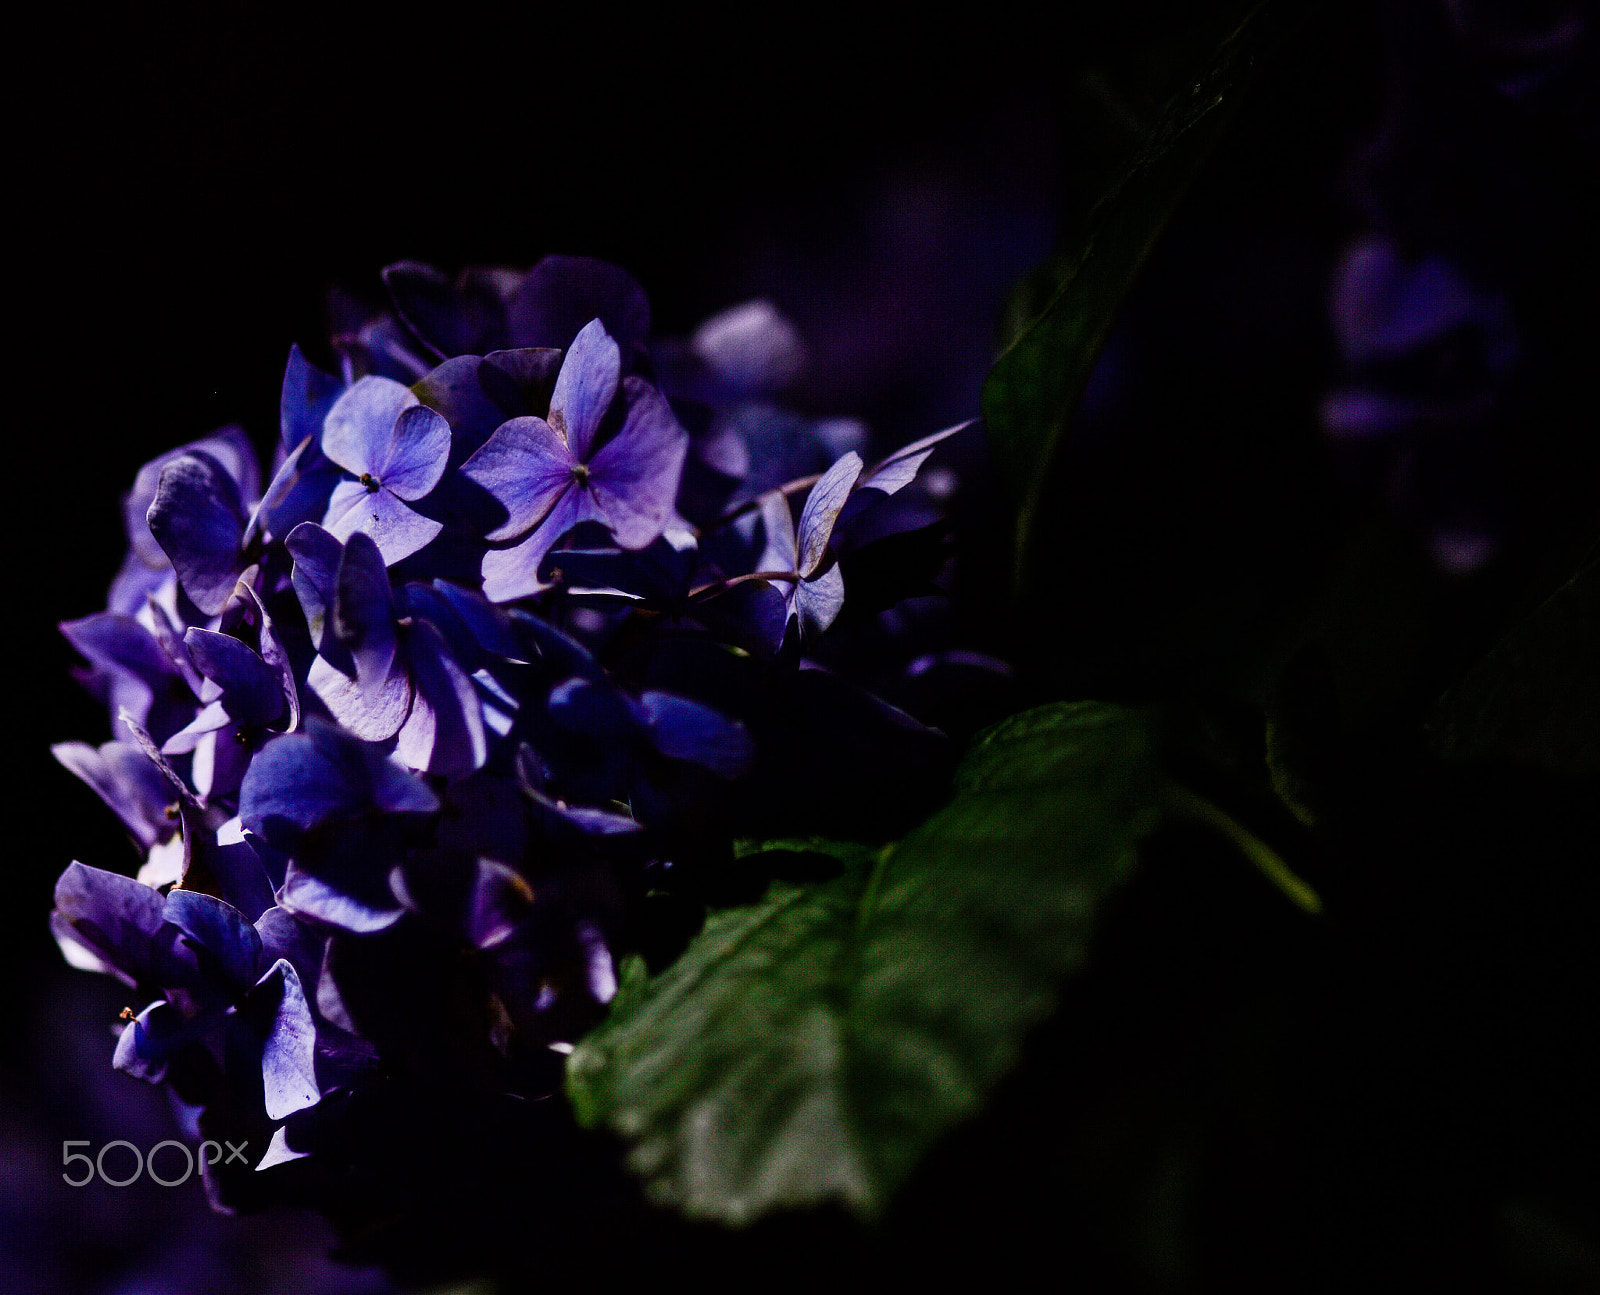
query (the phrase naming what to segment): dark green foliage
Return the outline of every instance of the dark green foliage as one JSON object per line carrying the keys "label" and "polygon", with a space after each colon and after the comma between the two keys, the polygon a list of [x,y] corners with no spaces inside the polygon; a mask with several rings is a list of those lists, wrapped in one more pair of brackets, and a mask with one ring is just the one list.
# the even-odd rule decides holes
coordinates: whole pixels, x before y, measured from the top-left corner
{"label": "dark green foliage", "polygon": [[1600,544],[1596,544],[1572,577],[1513,629],[1441,699],[1429,722],[1433,750],[1447,759],[1506,759],[1576,776],[1600,777],[1600,620]]}
{"label": "dark green foliage", "polygon": [[[1174,98],[1118,183],[1097,206],[1076,260],[1057,264],[1058,285],[1043,310],[999,358],[984,389],[984,417],[1000,471],[1018,501],[1013,575],[1019,587],[1027,582],[1042,513],[1058,491],[1059,453],[1069,422],[1119,308],[1196,175],[1225,130],[1245,92],[1262,24],[1257,10],[1222,44],[1209,68]],[[1044,295],[1040,282],[1026,285],[1036,299]]]}
{"label": "dark green foliage", "polygon": [[979,735],[956,775],[952,802],[909,835],[881,851],[818,841],[804,847],[838,856],[846,868],[836,880],[806,888],[775,882],[760,904],[718,912],[674,967],[652,980],[637,959],[629,965],[608,1022],[582,1042],[569,1065],[569,1090],[584,1121],[608,1124],[633,1144],[632,1160],[656,1198],[694,1214],[741,1224],[767,1211],[836,1199],[861,1215],[876,1215],[939,1133],[978,1110],[991,1086],[1014,1063],[1026,1031],[1051,1011],[1060,979],[1083,964],[1099,904],[1132,867],[1134,843],[1156,823],[1160,791],[1145,716],[1107,705],[1068,702],[1024,712]]}

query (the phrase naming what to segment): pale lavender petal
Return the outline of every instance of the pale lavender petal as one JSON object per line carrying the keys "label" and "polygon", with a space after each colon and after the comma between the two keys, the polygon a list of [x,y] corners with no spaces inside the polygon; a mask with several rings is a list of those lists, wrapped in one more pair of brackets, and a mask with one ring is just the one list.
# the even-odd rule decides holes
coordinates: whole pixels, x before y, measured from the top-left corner
{"label": "pale lavender petal", "polygon": [[234,723],[224,703],[219,698],[202,709],[188,726],[173,735],[162,745],[161,750],[164,755],[176,755],[187,754],[196,750],[201,738]]}
{"label": "pale lavender petal", "polygon": [[562,438],[541,418],[526,416],[507,420],[463,465],[460,473],[492,495],[506,510],[508,520],[487,533],[488,540],[506,540],[521,535],[544,519],[560,499],[575,486],[572,470],[575,462]]}
{"label": "pale lavender petal", "polygon": [[313,1154],[307,1151],[298,1151],[289,1147],[286,1139],[287,1125],[281,1125],[274,1131],[268,1145],[267,1151],[255,1167],[256,1172],[268,1169],[279,1164],[307,1157]]}
{"label": "pale lavender petal", "polygon": [[780,491],[771,491],[761,497],[759,512],[765,535],[765,548],[754,569],[761,571],[795,571],[797,562],[795,529],[791,510],[786,496]]}
{"label": "pale lavender petal", "polygon": [[386,565],[391,566],[423,548],[444,529],[441,522],[421,516],[386,489],[370,491],[358,482],[343,482],[333,492],[324,524],[330,533],[342,543],[355,533],[364,533],[374,539]]}
{"label": "pale lavender petal", "polygon": [[873,489],[891,496],[912,481],[922,466],[941,442],[976,425],[978,420],[973,419],[921,438],[902,447],[887,457],[860,480],[859,489]]}
{"label": "pale lavender petal", "polygon": [[631,376],[623,383],[627,412],[623,428],[594,454],[589,484],[605,520],[619,544],[628,549],[644,548],[660,535],[673,510],[689,440],[663,396],[651,385]]}
{"label": "pale lavender petal", "polygon": [[347,894],[309,874],[291,866],[284,885],[278,893],[278,905],[293,914],[357,933],[368,933],[386,929],[402,916],[406,910],[397,904],[393,909],[377,908]]}
{"label": "pale lavender petal", "polygon": [[793,380],[805,366],[806,350],[795,326],[768,301],[757,299],[729,308],[700,324],[690,342],[691,351],[709,367],[719,387],[731,396],[744,397],[774,392]]}
{"label": "pale lavender petal", "polygon": [[408,501],[421,499],[435,488],[444,475],[451,447],[451,429],[446,419],[433,409],[417,404],[402,410],[395,422],[391,442],[380,471],[375,473],[385,489]]}
{"label": "pale lavender petal", "polygon": [[315,1027],[298,975],[290,962],[280,958],[258,985],[258,991],[277,996],[277,1010],[262,1052],[262,1074],[266,1113],[271,1120],[280,1120],[294,1112],[315,1105],[320,1098],[314,1067]]}
{"label": "pale lavender petal", "polygon": [[849,451],[838,459],[811,489],[799,522],[797,544],[799,563],[797,570],[804,576],[811,576],[821,562],[832,534],[833,527],[863,467],[862,460],[856,452]]}
{"label": "pale lavender petal", "polygon": [[358,477],[364,473],[381,476],[381,470],[391,452],[395,423],[403,410],[419,403],[415,394],[406,386],[389,378],[369,375],[360,379],[339,397],[330,410],[323,424],[321,448],[329,459]]}
{"label": "pale lavender petal", "polygon": [[412,691],[411,682],[403,670],[395,669],[378,685],[362,686],[332,666],[322,656],[314,658],[306,681],[338,722],[358,738],[372,742],[386,741],[399,731],[411,708]]}
{"label": "pale lavender petal", "polygon": [[596,432],[617,390],[621,374],[620,349],[597,317],[580,330],[566,353],[551,400],[552,419],[558,411],[564,420],[567,445],[574,461],[587,463]]}
{"label": "pale lavender petal", "polygon": [[803,632],[809,635],[819,635],[829,627],[841,611],[844,599],[844,585],[838,561],[832,561],[812,577],[800,582],[793,599],[793,610],[798,615]]}
{"label": "pale lavender petal", "polygon": [[550,586],[539,579],[539,568],[548,553],[558,540],[581,521],[598,518],[588,491],[571,490],[564,493],[547,516],[521,543],[504,550],[490,549],[485,553],[481,567],[484,579],[483,594],[492,602],[505,602],[537,593]]}

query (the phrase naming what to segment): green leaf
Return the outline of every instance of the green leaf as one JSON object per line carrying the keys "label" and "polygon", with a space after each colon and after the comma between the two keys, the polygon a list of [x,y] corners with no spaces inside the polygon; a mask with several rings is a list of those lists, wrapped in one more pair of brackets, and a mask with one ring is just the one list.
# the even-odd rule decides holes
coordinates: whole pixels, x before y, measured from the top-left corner
{"label": "green leaf", "polygon": [[1582,777],[1600,777],[1600,542],[1590,548],[1575,574],[1516,626],[1439,701],[1427,725],[1433,753],[1445,758],[1509,760]]}
{"label": "green leaf", "polygon": [[1015,1061],[1027,1030],[1051,1011],[1061,979],[1084,963],[1099,903],[1133,866],[1135,843],[1158,819],[1162,783],[1152,760],[1148,718],[1108,704],[1051,705],[1013,717],[978,736],[959,769],[952,802],[901,841],[882,850],[832,843],[772,843],[771,848],[821,850],[845,863],[842,876],[812,888],[774,883],[760,904],[716,913],[677,964],[652,980],[633,958],[607,1020],[570,1057],[567,1088],[584,1123],[607,1124],[632,1143],[631,1160],[654,1198],[696,1216],[741,1224],[772,1210],[836,1200],[862,1216],[874,1216],[941,1132],[977,1111],[991,1087]]}
{"label": "green leaf", "polygon": [[1125,172],[1092,214],[1081,254],[1060,271],[1061,282],[1045,309],[999,358],[986,382],[982,402],[985,422],[999,468],[1019,502],[1014,552],[1014,581],[1020,589],[1028,578],[1037,529],[1053,492],[1061,442],[1117,312],[1155,244],[1245,95],[1253,55],[1263,40],[1263,6],[1258,6],[1222,43],[1209,67],[1170,101],[1162,117]]}

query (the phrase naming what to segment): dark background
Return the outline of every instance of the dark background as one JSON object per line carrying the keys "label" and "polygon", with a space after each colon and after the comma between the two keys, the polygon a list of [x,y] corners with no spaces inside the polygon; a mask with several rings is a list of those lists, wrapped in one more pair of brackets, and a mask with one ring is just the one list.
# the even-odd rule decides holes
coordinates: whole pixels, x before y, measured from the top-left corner
{"label": "dark background", "polygon": [[[11,874],[0,912],[10,1009],[0,1049],[0,1259],[33,1290],[113,1290],[133,1273],[182,1284],[377,1289],[377,1275],[316,1269],[323,1238],[309,1218],[212,1219],[196,1184],[166,1192],[63,1188],[56,1159],[62,1138],[160,1140],[165,1116],[155,1093],[109,1069],[118,986],[65,968],[47,930],[51,885],[70,859],[131,870],[136,862],[111,815],[48,755],[50,742],[106,740],[107,718],[68,678],[74,657],[54,626],[99,609],[123,548],[119,500],[144,460],[234,421],[265,451],[275,436],[278,384],[291,342],[325,360],[330,292],[381,304],[380,268],[394,260],[527,266],[549,251],[595,255],[624,264],[650,292],[658,334],[685,335],[713,311],[766,294],[798,323],[813,357],[794,402],[813,412],[867,418],[884,448],[974,414],[1011,284],[1080,230],[1086,209],[1170,86],[1235,6],[1138,0],[1033,17],[1000,5],[954,21],[863,30],[862,16],[790,11],[733,28],[676,17],[507,20],[455,11],[424,27],[291,16],[130,14],[41,30],[12,50],[23,72],[10,126],[13,271],[7,555],[10,564]],[[1111,926],[1098,967],[982,1121],[940,1149],[880,1234],[831,1216],[777,1222],[731,1239],[621,1211],[549,1261],[557,1271],[647,1275],[657,1262],[711,1262],[779,1284],[828,1279],[843,1266],[890,1281],[914,1269],[1007,1273],[1031,1258],[1090,1289],[1208,1289],[1196,1275],[1382,1274],[1403,1289],[1449,1259],[1452,1281],[1471,1275],[1477,1162],[1451,1148],[1480,1089],[1461,1083],[1441,1116],[1425,1091],[1443,1054],[1482,1067],[1455,978],[1410,949],[1411,890],[1382,908],[1393,930],[1310,937],[1219,853],[1183,839],[1157,846],[1148,882]],[[1384,114],[1397,31],[1428,4],[1326,6],[1287,64],[1268,77],[1150,264],[1085,415],[1089,460],[1138,485],[1124,510],[1090,482],[1077,598],[1028,606],[1011,631],[1019,643],[1069,631],[1095,612],[1126,629],[1086,648],[1085,678],[1111,689],[1155,686],[1129,667],[1203,623],[1179,675],[1236,646],[1227,634],[1313,563],[1349,509],[1314,429],[1316,403],[1338,370],[1327,320],[1327,283],[1341,244],[1367,217],[1351,196],[1350,160]],[[1594,282],[1592,256],[1572,271],[1550,249],[1573,245],[1562,158],[1534,159],[1548,220],[1489,234],[1492,185],[1435,198],[1472,237],[1512,251],[1499,266],[1555,343],[1553,369],[1576,390],[1558,284]],[[1176,1252],[1171,1236],[1127,1232],[1166,1187],[1176,1192],[1207,1144],[1206,1252]],[[1239,1096],[1265,1038],[1306,1095]],[[1415,1047],[1403,996],[1418,986],[1446,1044],[1438,1055]],[[1294,523],[1265,559],[1244,533],[1271,492],[1270,518]],[[1240,582],[1193,578],[1248,551]],[[1484,142],[1470,122],[1444,146],[1471,154]],[[1189,918],[1200,905],[1231,916],[1202,931]],[[1453,969],[1462,945],[1431,936]],[[1374,1081],[1396,1065],[1402,1096]],[[1436,1198],[1453,1174],[1463,1197]]]}

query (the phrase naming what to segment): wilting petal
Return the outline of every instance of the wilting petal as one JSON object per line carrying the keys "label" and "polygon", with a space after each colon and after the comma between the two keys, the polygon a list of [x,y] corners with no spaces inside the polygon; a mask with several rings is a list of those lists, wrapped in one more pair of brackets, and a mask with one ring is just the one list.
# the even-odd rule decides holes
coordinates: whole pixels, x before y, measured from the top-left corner
{"label": "wilting petal", "polygon": [[797,531],[798,571],[804,576],[811,576],[822,561],[836,521],[862,469],[862,459],[853,451],[849,451],[838,459],[812,488],[802,512]]}

